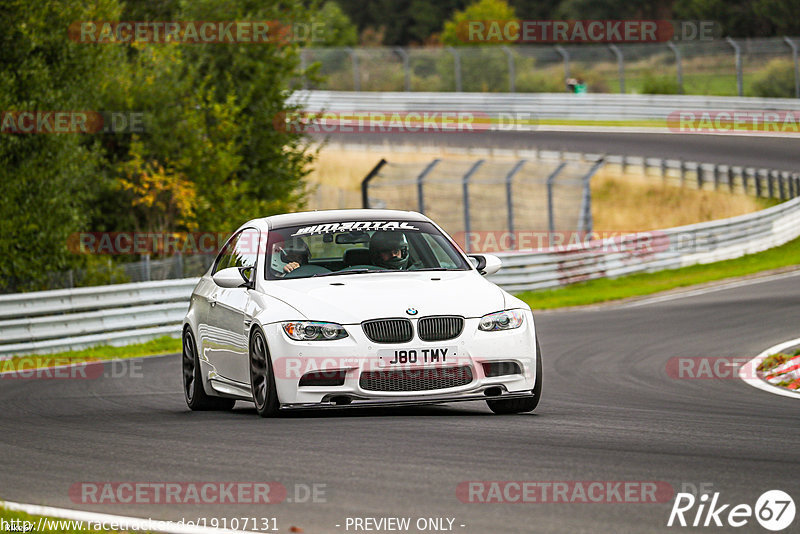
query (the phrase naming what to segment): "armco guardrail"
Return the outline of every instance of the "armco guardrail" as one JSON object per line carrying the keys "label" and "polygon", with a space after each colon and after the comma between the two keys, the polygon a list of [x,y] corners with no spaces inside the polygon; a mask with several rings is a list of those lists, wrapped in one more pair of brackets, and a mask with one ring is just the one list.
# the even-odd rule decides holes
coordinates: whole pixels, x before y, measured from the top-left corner
{"label": "armco guardrail", "polygon": [[[389,92],[302,91],[292,94],[290,101],[306,111],[353,112],[415,112],[419,113],[454,112],[484,114],[494,119],[509,121],[513,118],[524,118],[530,115],[538,119],[608,120],[665,120],[673,113],[684,110],[765,111],[800,111],[800,101],[793,99],[675,95],[589,94],[545,93],[475,93]],[[535,125],[518,125],[517,129],[535,128]],[[500,127],[496,123],[488,129]]]}
{"label": "armco guardrail", "polygon": [[786,243],[800,235],[800,196],[779,205],[752,214],[669,229],[628,235],[612,239],[601,239],[550,250],[497,254],[503,259],[503,268],[489,279],[510,291],[518,291],[551,288],[596,278],[613,277],[642,272],[650,272],[730,259],[757,252]]}
{"label": "armco guardrail", "polygon": [[[634,234],[611,240],[594,240],[583,245],[540,251],[501,253],[503,268],[489,279],[510,291],[552,288],[583,280],[673,268],[734,258],[780,245],[800,235],[800,197],[753,214],[664,230]],[[196,279],[178,280],[9,295],[0,298],[0,360],[16,354],[74,349],[105,343],[124,345],[164,335],[177,335]]]}
{"label": "armco guardrail", "polygon": [[144,341],[166,335],[179,335],[181,322],[188,308],[188,300],[198,278],[184,279],[15,294],[0,296],[0,360],[19,354],[41,353],[84,348],[100,344],[122,345]]}

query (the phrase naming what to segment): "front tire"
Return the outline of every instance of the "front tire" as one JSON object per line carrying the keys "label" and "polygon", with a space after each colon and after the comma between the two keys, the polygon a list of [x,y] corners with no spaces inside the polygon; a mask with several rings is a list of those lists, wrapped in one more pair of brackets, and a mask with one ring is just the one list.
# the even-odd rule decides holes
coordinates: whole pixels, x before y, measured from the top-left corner
{"label": "front tire", "polygon": [[509,414],[524,413],[533,411],[537,406],[541,397],[542,385],[542,365],[541,352],[537,335],[536,342],[536,380],[532,391],[533,397],[516,399],[496,400],[487,400],[488,407],[496,414]]}
{"label": "front tire", "polygon": [[251,389],[257,413],[262,417],[273,417],[278,414],[279,404],[273,371],[271,359],[264,335],[260,329],[256,328],[251,336],[249,353]]}
{"label": "front tire", "polygon": [[187,327],[184,331],[182,356],[183,382],[185,399],[189,408],[194,411],[225,410],[229,410],[233,408],[236,400],[211,396],[206,393],[203,385],[197,347],[190,329]]}

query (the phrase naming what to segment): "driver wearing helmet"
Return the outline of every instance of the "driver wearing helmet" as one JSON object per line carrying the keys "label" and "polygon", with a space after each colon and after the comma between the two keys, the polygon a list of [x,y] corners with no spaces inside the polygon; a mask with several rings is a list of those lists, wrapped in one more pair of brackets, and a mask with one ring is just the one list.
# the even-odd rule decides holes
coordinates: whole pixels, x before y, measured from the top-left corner
{"label": "driver wearing helmet", "polygon": [[407,240],[404,234],[400,232],[388,231],[376,231],[371,238],[369,246],[369,253],[372,264],[379,267],[396,270],[404,270],[409,268],[410,260]]}
{"label": "driver wearing helmet", "polygon": [[310,254],[310,250],[307,244],[299,237],[292,237],[286,241],[280,253],[281,260],[285,263],[283,268],[284,274],[286,274],[309,262]]}

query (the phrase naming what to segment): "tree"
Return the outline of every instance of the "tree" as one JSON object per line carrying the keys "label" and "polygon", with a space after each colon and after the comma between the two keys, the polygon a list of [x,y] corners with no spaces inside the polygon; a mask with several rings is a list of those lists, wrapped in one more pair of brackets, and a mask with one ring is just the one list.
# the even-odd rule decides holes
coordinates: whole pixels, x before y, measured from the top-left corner
{"label": "tree", "polygon": [[330,0],[323,4],[321,8],[313,17],[312,24],[318,24],[322,26],[322,30],[323,40],[320,42],[315,40],[310,43],[310,46],[318,47],[323,46],[354,46],[358,44],[358,30],[347,15],[341,8],[337,2]]}
{"label": "tree", "polygon": [[442,42],[447,45],[454,46],[496,44],[504,44],[503,40],[471,40],[468,31],[468,25],[472,22],[481,22],[487,24],[493,21],[500,23],[516,20],[515,10],[504,0],[479,0],[462,11],[456,11],[450,19],[445,22],[441,37]]}
{"label": "tree", "polygon": [[[8,291],[44,288],[49,271],[65,270],[82,264],[86,259],[69,253],[67,246],[69,235],[86,229],[91,213],[95,211],[96,185],[102,179],[102,156],[98,135],[73,133],[21,134],[0,132],[0,254],[5,259],[0,264],[0,289]],[[98,85],[105,68],[120,58],[119,50],[71,42],[66,35],[69,24],[77,20],[112,19],[119,16],[119,8],[114,0],[100,0],[88,6],[44,0],[6,0],[0,23],[0,106],[3,113],[18,111],[61,111],[72,112],[98,109],[90,91]]]}

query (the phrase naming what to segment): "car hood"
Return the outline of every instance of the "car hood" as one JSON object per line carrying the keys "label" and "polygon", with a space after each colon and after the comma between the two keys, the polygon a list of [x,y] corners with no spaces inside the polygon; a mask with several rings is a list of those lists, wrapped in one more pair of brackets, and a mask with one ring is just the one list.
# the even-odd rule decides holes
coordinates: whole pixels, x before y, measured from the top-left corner
{"label": "car hood", "polygon": [[300,312],[306,319],[337,322],[343,324],[354,324],[370,319],[389,317],[412,317],[405,312],[410,308],[417,309],[416,317],[435,315],[460,315],[466,317],[477,317],[504,309],[504,292],[498,287],[473,271],[373,273],[273,281],[266,283],[266,293],[288,304]]}

